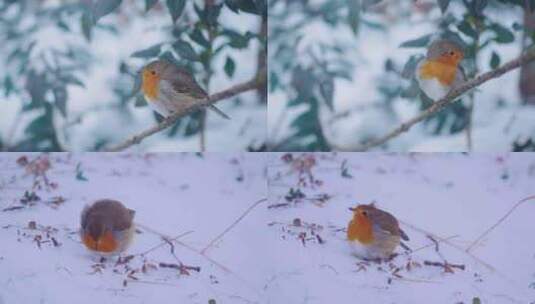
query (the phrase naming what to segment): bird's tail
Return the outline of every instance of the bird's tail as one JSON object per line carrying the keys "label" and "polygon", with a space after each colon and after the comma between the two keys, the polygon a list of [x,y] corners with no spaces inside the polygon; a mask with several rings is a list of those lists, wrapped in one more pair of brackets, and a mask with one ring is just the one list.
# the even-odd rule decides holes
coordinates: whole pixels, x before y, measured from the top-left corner
{"label": "bird's tail", "polygon": [[214,105],[212,104],[211,104],[207,107],[211,110],[217,113],[218,114],[222,117],[228,120],[232,119],[231,118],[221,110]]}

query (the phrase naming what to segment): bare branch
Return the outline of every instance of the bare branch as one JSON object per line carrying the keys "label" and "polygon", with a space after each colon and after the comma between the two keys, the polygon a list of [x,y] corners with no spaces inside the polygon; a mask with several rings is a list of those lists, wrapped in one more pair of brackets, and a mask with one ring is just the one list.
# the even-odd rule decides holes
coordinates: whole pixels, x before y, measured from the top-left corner
{"label": "bare branch", "polygon": [[174,124],[179,118],[186,116],[205,107],[215,103],[218,101],[229,98],[244,92],[256,89],[265,83],[265,73],[258,74],[258,76],[251,80],[231,87],[230,88],[214,94],[207,99],[199,101],[198,103],[191,107],[175,113],[156,125],[139,133],[132,136],[126,140],[118,144],[109,147],[104,150],[107,152],[114,152],[121,151],[131,146],[139,143],[146,138],[167,128]]}
{"label": "bare branch", "polygon": [[414,125],[422,121],[432,115],[440,111],[453,102],[464,93],[478,86],[487,81],[498,77],[529,62],[535,60],[535,50],[530,50],[518,57],[493,70],[482,74],[475,78],[465,82],[453,90],[445,97],[437,101],[431,106],[417,116],[403,123],[393,130],[384,136],[366,143],[353,149],[352,148],[336,147],[332,144],[333,150],[348,151],[365,151],[371,148],[385,144],[389,140],[394,138],[407,131]]}

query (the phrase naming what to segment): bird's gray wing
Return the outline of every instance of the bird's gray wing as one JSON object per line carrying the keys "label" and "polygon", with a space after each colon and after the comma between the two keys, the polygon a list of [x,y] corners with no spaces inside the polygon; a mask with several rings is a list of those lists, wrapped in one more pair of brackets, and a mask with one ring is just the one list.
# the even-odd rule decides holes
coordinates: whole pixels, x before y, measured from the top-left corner
{"label": "bird's gray wing", "polygon": [[466,78],[466,74],[463,67],[460,65],[458,65],[457,73],[456,73],[453,85],[452,87],[455,88],[459,86],[464,83],[467,79]]}
{"label": "bird's gray wing", "polygon": [[196,99],[200,99],[207,98],[208,95],[197,82],[191,73],[185,69],[177,66],[173,66],[167,69],[163,77],[170,82],[173,88],[177,93],[182,94],[186,94],[191,96]]}

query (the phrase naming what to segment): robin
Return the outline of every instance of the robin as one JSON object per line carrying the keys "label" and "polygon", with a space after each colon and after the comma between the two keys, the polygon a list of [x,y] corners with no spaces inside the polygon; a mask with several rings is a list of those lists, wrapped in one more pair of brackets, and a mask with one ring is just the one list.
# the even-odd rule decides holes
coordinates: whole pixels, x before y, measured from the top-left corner
{"label": "robin", "polygon": [[400,243],[400,239],[408,241],[408,237],[400,228],[397,220],[394,216],[387,212],[377,208],[373,204],[363,204],[359,205],[355,208],[349,208],[353,213],[353,217],[348,226],[347,231],[347,237],[354,250],[354,254],[359,257],[364,259],[379,260],[387,260],[391,258],[395,249]]}
{"label": "robin", "polygon": [[416,69],[416,79],[421,89],[428,97],[434,101],[440,100],[444,97],[453,89],[465,81],[465,75],[459,63],[464,57],[464,53],[461,46],[454,42],[447,40],[436,40],[429,46],[426,57],[417,64]]}
{"label": "robin", "polygon": [[81,215],[81,228],[80,232],[82,241],[88,249],[102,253],[109,254],[113,254],[121,252],[125,250],[131,242],[135,231],[135,226],[133,222],[135,211],[127,208],[121,203],[114,200],[104,199],[97,201],[91,205],[84,208]]}
{"label": "robin", "polygon": [[[148,103],[156,112],[165,117],[169,116],[174,112],[190,107],[199,101],[209,98],[208,94],[202,89],[190,72],[166,60],[161,59],[152,62],[145,66],[142,71],[142,90]],[[208,105],[209,109],[213,110],[225,119],[230,119],[230,117],[213,105]]]}

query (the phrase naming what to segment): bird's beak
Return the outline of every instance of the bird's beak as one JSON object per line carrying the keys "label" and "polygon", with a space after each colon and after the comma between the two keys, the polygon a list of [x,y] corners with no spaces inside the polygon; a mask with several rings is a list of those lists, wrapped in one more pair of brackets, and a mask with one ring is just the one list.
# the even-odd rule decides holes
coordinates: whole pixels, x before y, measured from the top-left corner
{"label": "bird's beak", "polygon": [[348,209],[353,212],[354,210],[355,212],[355,208],[353,207],[349,207]]}

